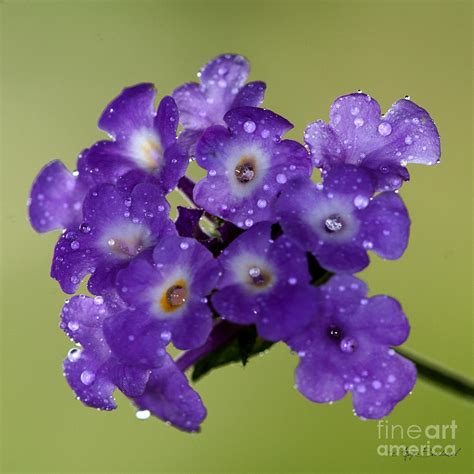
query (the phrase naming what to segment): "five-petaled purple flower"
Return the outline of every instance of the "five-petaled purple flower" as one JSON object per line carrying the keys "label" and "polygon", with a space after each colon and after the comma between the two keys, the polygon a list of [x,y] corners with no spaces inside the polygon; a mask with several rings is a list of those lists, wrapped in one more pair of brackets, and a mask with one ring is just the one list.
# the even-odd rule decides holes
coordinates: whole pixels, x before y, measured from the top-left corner
{"label": "five-petaled purple flower", "polygon": [[84,295],[74,297],[64,305],[61,315],[61,327],[74,343],[80,347],[71,348],[64,362],[64,372],[67,380],[79,400],[86,405],[103,410],[111,410],[116,408],[116,403],[113,395],[116,387],[133,401],[140,410],[147,410],[163,420],[185,431],[198,431],[201,423],[207,414],[199,396],[189,385],[185,377],[169,356],[163,352],[159,366],[131,364],[109,346],[107,337],[103,330],[103,324],[112,319],[123,309],[122,304],[113,299],[99,297],[91,298]]}
{"label": "five-petaled purple flower", "polygon": [[300,392],[311,401],[322,403],[340,400],[348,391],[352,393],[354,408],[357,415],[364,418],[381,418],[391,412],[395,405],[413,390],[416,379],[416,368],[412,362],[395,353],[391,346],[397,346],[405,341],[409,332],[409,325],[399,303],[394,299],[384,295],[367,298],[367,287],[365,283],[349,275],[337,275],[319,289],[321,302],[319,311],[315,312],[312,323],[298,335],[287,341],[289,345],[300,356],[300,363],[296,371],[296,385]]}
{"label": "five-petaled purple flower", "polygon": [[197,146],[196,157],[198,164],[208,171],[207,177],[198,182],[194,190],[194,199],[197,204],[209,212],[241,227],[248,228],[255,223],[273,218],[273,202],[289,180],[298,177],[305,177],[308,181],[311,173],[311,163],[305,148],[294,140],[281,140],[281,136],[293,127],[287,120],[268,110],[251,107],[242,107],[229,111],[224,118],[229,128],[219,125],[208,128],[201,138]]}
{"label": "five-petaled purple flower", "polygon": [[368,169],[374,176],[377,190],[394,190],[400,188],[403,182],[409,180],[409,174],[405,166],[410,163],[433,165],[440,161],[440,144],[438,131],[428,112],[408,99],[398,100],[383,117],[379,104],[367,94],[356,93],[340,97],[331,105],[329,125],[319,120],[308,125],[304,137],[312,155],[314,165],[324,171],[328,171],[335,165],[343,163],[352,164]]}
{"label": "five-petaled purple flower", "polygon": [[288,184],[276,206],[284,232],[307,250],[312,252],[323,267],[330,271],[355,273],[365,268],[370,263],[366,250],[372,250],[385,259],[398,259],[403,253],[408,243],[410,220],[402,199],[394,192],[384,192],[373,197],[374,189],[372,177],[365,169],[350,165],[340,165],[329,171],[324,180],[324,184],[319,186],[307,180],[298,180]]}
{"label": "five-petaled purple flower", "polygon": [[212,298],[213,305],[222,318],[235,323],[245,325],[256,324],[258,332],[265,340],[278,341],[289,337],[304,328],[312,318],[317,301],[317,292],[315,287],[310,284],[311,277],[308,270],[306,254],[286,236],[282,236],[275,240],[271,239],[271,223],[263,222],[256,225],[232,242],[219,258],[223,266],[223,274],[217,285],[218,290]]}
{"label": "five-petaled purple flower", "polygon": [[245,84],[250,68],[248,61],[241,55],[228,54],[218,56],[206,64],[198,74],[200,84],[193,82],[187,83],[175,89],[173,96],[179,110],[181,122],[185,130],[180,136],[180,141],[192,149],[202,133],[209,127],[213,125],[224,125],[224,115],[231,109],[244,106],[259,106],[263,102],[266,86],[264,82],[258,81]]}
{"label": "five-petaled purple flower", "polygon": [[[296,376],[298,389],[313,402],[333,402],[351,391],[356,414],[364,418],[383,418],[414,388],[416,367],[392,349],[406,340],[410,325],[397,301],[384,295],[368,298],[366,284],[350,275],[369,265],[368,249],[385,259],[400,259],[408,243],[410,220],[403,201],[395,191],[409,178],[406,163],[437,163],[440,151],[438,131],[427,112],[408,100],[400,100],[381,118],[378,102],[363,93],[339,97],[331,108],[329,126],[320,120],[306,127],[305,145],[281,137],[293,127],[285,118],[261,108],[266,84],[259,82],[246,83],[250,65],[241,55],[222,55],[209,62],[200,73],[200,83],[187,83],[162,99],[155,110],[155,87],[145,82],[125,89],[105,108],[98,125],[113,138],[98,142],[82,152],[72,173],[59,161],[50,162],[37,176],[29,198],[30,223],[39,232],[62,230],[53,255],[51,274],[66,293],[74,294],[83,280],[90,275],[87,285],[94,297],[75,295],[63,307],[60,326],[76,344],[64,361],[64,373],[69,384],[83,404],[103,410],[115,409],[114,390],[119,389],[136,405],[138,419],[154,415],[184,431],[198,432],[207,412],[198,394],[190,387],[185,371],[193,366],[193,380],[212,368],[239,359],[243,362],[276,342],[283,341],[301,357]],[[192,208],[180,208],[176,221],[165,195],[178,188],[193,202]],[[208,175],[196,184],[184,175],[193,157]],[[313,166],[321,170],[322,183],[312,183]],[[167,349],[171,346],[185,352],[175,361]]]}

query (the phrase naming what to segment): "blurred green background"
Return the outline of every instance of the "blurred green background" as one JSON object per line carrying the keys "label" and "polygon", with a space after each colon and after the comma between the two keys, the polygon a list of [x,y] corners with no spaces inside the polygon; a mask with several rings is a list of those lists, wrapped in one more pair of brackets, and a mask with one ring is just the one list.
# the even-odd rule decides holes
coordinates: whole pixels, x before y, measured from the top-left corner
{"label": "blurred green background", "polygon": [[412,180],[401,189],[413,221],[411,243],[402,260],[394,262],[376,260],[362,276],[368,280],[372,293],[385,292],[400,299],[413,325],[408,347],[461,373],[472,373],[472,248],[471,97],[472,91],[471,2],[454,1],[236,1],[2,1],[2,145],[1,152],[2,234],[2,372],[2,467],[5,472],[157,472],[331,472],[346,473],[415,472],[472,472],[472,411],[467,403],[420,380],[411,396],[394,410],[388,421],[406,426],[458,422],[456,444],[461,450],[456,458],[422,458],[410,460],[379,457],[376,423],[353,417],[349,398],[332,406],[311,404],[293,389],[293,371],[297,361],[286,348],[278,346],[243,369],[237,365],[217,371],[197,384],[210,413],[199,436],[182,433],[154,420],[138,421],[130,404],[119,395],[119,410],[103,414],[77,403],[63,378],[61,361],[71,344],[58,328],[58,314],[64,298],[55,282],[47,278],[55,235],[35,235],[26,220],[26,202],[31,182],[42,165],[57,157],[73,168],[78,151],[102,137],[95,123],[104,106],[125,86],[144,81],[156,82],[160,94],[169,94],[175,86],[193,79],[200,65],[221,52],[239,52],[252,60],[252,79],[267,80],[266,106],[289,118],[296,126],[290,137],[300,139],[305,125],[316,118],[327,118],[329,105],[336,96],[362,88],[380,102],[383,110],[405,94],[430,111],[439,128],[442,141],[442,163],[434,168],[411,167]]}

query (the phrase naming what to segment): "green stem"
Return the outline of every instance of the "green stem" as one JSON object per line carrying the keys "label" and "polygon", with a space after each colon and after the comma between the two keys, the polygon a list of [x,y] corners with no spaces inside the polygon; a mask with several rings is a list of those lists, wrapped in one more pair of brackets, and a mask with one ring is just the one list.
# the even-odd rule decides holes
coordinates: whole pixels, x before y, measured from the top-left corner
{"label": "green stem", "polygon": [[471,400],[474,398],[474,383],[470,380],[464,377],[454,373],[417,355],[403,349],[397,349],[398,353],[403,356],[414,362],[417,368],[419,376],[429,382],[453,393]]}

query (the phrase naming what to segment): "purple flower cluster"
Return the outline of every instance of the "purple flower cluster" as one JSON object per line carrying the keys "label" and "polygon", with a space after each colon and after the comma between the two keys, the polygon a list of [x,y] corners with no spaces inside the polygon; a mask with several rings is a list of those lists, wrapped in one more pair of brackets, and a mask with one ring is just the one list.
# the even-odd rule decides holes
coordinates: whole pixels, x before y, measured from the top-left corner
{"label": "purple flower cluster", "polygon": [[[90,407],[106,410],[115,409],[114,391],[118,388],[138,407],[137,417],[144,418],[152,414],[184,431],[198,431],[207,412],[200,398],[190,385],[184,371],[239,339],[250,327],[267,346],[282,340],[300,357],[295,385],[306,398],[319,403],[332,402],[351,392],[356,415],[365,418],[383,418],[412,390],[416,379],[415,365],[392,349],[407,339],[410,327],[398,301],[384,295],[368,297],[365,283],[351,275],[368,266],[370,250],[385,259],[400,259],[409,241],[410,218],[397,189],[410,177],[405,166],[410,163],[433,164],[440,160],[439,132],[427,112],[408,99],[398,100],[384,116],[375,100],[361,92],[339,97],[331,107],[329,124],[319,120],[307,126],[303,144],[283,138],[293,125],[274,112],[261,108],[266,85],[262,82],[245,83],[250,69],[246,59],[238,55],[222,55],[207,63],[198,75],[201,82],[184,84],[155,106],[156,90],[152,84],[140,84],[125,89],[104,110],[97,125],[111,137],[82,150],[73,173],[57,160],[42,169],[33,184],[29,202],[29,218],[36,232],[62,230],[54,251],[51,273],[65,293],[74,294],[85,279],[90,296],[76,294],[63,306],[60,326],[77,347],[70,350],[64,362],[64,374],[79,400]],[[180,207],[177,219],[172,220],[167,195],[178,188],[189,198],[191,207]],[[196,184],[186,177],[187,164],[193,160],[208,173]],[[317,184],[310,179],[315,167],[321,171],[322,181]],[[171,347],[184,353],[174,359],[168,351]]]}

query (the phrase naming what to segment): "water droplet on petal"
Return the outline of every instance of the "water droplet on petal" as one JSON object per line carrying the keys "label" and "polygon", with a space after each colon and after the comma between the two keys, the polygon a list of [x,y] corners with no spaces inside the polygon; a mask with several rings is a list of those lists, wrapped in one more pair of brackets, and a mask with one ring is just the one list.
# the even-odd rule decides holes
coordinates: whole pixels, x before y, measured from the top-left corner
{"label": "water droplet on petal", "polygon": [[369,203],[369,198],[368,198],[365,196],[361,195],[357,195],[354,199],[353,204],[354,202],[355,207],[359,209],[364,209]]}
{"label": "water droplet on petal", "polygon": [[280,184],[285,184],[287,182],[287,178],[285,174],[281,173],[276,175],[276,181]]}
{"label": "water droplet on petal", "polygon": [[378,129],[378,133],[383,136],[387,136],[391,134],[392,130],[391,124],[387,122],[383,122],[379,124]]}
{"label": "water droplet on petal", "polygon": [[264,199],[260,199],[257,201],[257,205],[260,209],[264,209],[267,205],[267,201]]}
{"label": "water droplet on petal", "polygon": [[90,385],[94,382],[95,378],[95,374],[92,371],[86,370],[81,373],[80,378],[81,382],[85,385]]}
{"label": "water droplet on petal", "polygon": [[185,250],[189,248],[189,246],[188,242],[181,242],[180,244],[180,248],[183,250]]}
{"label": "water droplet on petal", "polygon": [[251,121],[246,121],[243,126],[245,132],[250,133],[252,133],[256,130],[256,126],[255,122]]}

